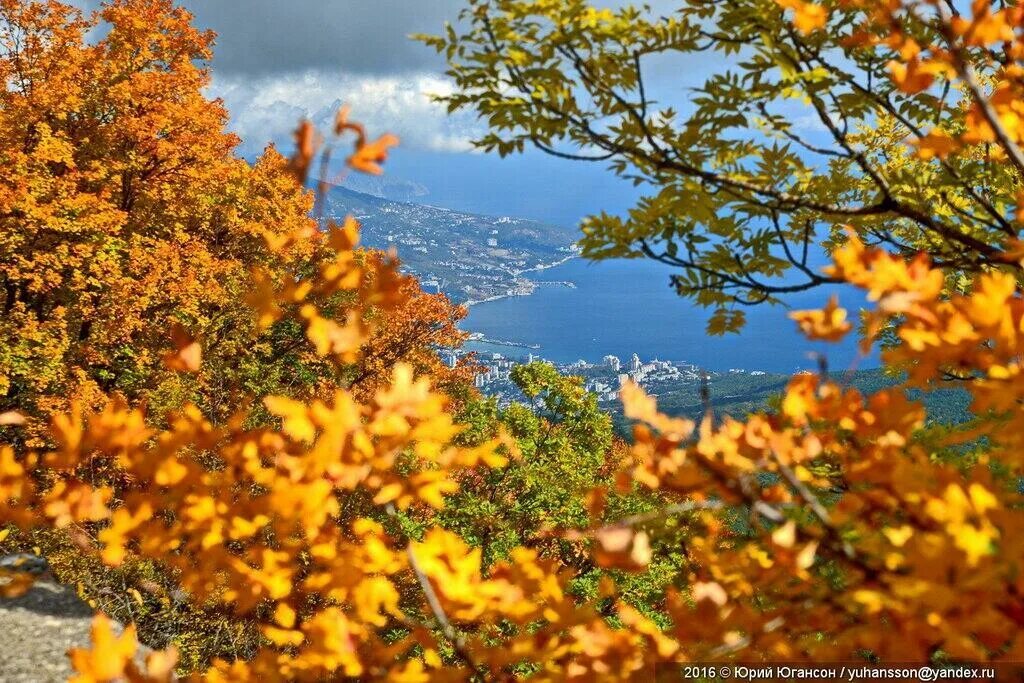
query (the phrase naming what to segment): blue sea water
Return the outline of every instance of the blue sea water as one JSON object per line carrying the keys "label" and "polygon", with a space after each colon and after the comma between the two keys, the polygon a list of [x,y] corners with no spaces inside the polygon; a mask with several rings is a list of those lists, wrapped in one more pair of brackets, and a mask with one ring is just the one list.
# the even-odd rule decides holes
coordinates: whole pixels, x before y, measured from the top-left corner
{"label": "blue sea water", "polygon": [[[667,285],[671,269],[659,263],[643,259],[594,262],[576,259],[559,266],[532,274],[534,281],[574,281],[576,289],[555,285],[542,285],[530,296],[508,298],[474,305],[461,328],[482,333],[488,338],[542,346],[539,350],[471,343],[468,348],[483,351],[497,351],[513,358],[531,353],[562,364],[580,359],[595,362],[610,353],[625,361],[635,352],[644,360],[654,359],[690,362],[710,370],[723,371],[734,368],[772,372],[790,372],[818,367],[812,353],[825,353],[831,369],[876,367],[877,357],[859,358],[854,333],[839,344],[810,343],[799,333],[786,308],[775,306],[744,307],[748,322],[742,334],[709,338],[704,328],[710,312],[679,296]],[[838,293],[840,304],[850,309],[853,321],[864,299],[854,290],[821,287],[787,297],[791,309],[822,307],[831,293]]]}

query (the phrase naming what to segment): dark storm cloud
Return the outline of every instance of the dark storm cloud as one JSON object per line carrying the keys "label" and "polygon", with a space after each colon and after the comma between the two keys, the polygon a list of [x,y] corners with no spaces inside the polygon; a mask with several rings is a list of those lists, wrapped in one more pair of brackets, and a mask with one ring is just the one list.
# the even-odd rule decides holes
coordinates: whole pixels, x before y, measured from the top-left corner
{"label": "dark storm cloud", "polygon": [[263,75],[319,69],[369,74],[442,70],[443,63],[432,50],[408,39],[409,34],[419,32],[436,33],[441,31],[445,20],[455,20],[465,0],[232,0],[187,0],[181,3],[196,15],[196,26],[213,29],[218,33],[215,55],[216,70],[222,73]]}

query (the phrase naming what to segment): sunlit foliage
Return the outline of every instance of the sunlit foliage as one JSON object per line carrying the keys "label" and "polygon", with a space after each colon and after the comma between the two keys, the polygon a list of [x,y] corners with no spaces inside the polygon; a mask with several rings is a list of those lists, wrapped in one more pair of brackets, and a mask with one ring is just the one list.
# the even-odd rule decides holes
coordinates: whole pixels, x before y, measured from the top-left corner
{"label": "sunlit foliage", "polygon": [[[742,328],[744,305],[784,301],[786,294],[838,281],[814,267],[823,240],[828,248],[843,240],[837,226],[853,227],[863,241],[909,257],[923,250],[948,272],[951,287],[964,286],[963,278],[994,265],[1015,265],[1019,180],[1024,158],[1017,150],[1021,8],[985,1],[973,3],[967,15],[945,0],[872,1],[739,0],[727,2],[681,0],[674,11],[637,8],[598,9],[584,0],[472,0],[460,21],[441,36],[421,38],[447,57],[457,91],[441,98],[450,108],[474,110],[490,127],[476,144],[506,155],[532,146],[555,155],[598,162],[641,187],[644,196],[626,217],[600,213],[584,221],[583,253],[595,258],[629,256],[654,258],[679,269],[672,281],[678,292],[716,310],[707,329],[717,334]],[[666,89],[664,74],[670,68],[680,76]],[[661,74],[657,84],[644,77],[650,69]]]}

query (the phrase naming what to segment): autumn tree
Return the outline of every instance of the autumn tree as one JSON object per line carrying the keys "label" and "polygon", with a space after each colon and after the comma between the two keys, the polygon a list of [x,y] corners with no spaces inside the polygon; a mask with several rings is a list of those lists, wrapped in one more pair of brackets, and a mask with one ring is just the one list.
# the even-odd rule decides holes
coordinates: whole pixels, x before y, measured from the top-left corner
{"label": "autumn tree", "polygon": [[[785,294],[839,281],[813,266],[823,246],[827,252],[844,239],[838,226],[852,227],[866,244],[880,246],[909,257],[922,250],[950,274],[952,287],[963,283],[958,277],[994,267],[1018,269],[1015,253],[1019,183],[1024,157],[1002,148],[1003,140],[1015,143],[1013,123],[990,124],[1013,106],[1004,79],[1014,61],[1015,9],[988,10],[991,3],[976,3],[967,17],[951,2],[880,3],[849,1],[817,3],[800,0],[680,1],[668,12],[633,6],[602,10],[582,0],[539,2],[472,0],[446,35],[422,38],[447,56],[457,91],[441,99],[452,109],[471,110],[487,122],[489,130],[475,144],[505,156],[531,146],[560,157],[601,163],[645,189],[644,197],[623,217],[601,213],[583,221],[583,252],[592,258],[645,256],[679,268],[671,280],[678,292],[716,310],[709,327],[717,333],[742,327],[744,304],[785,301]],[[648,70],[669,66],[684,74],[670,85],[645,78]],[[952,155],[953,140],[972,143]]]}
{"label": "autumn tree", "polygon": [[[0,414],[20,416],[0,421],[0,437],[24,463],[28,449],[53,446],[47,424],[75,404],[86,410],[101,409],[113,399],[148,408],[148,424],[167,426],[167,416],[192,403],[216,426],[234,417],[242,403],[273,394],[306,400],[330,395],[338,386],[350,386],[369,398],[390,379],[397,364],[410,363],[416,375],[429,374],[450,393],[464,392],[466,370],[446,368],[435,353],[438,346],[456,346],[463,338],[454,325],[466,313],[442,296],[423,293],[415,279],[396,273],[391,255],[353,248],[352,258],[366,266],[365,287],[382,278],[399,289],[386,317],[370,300],[355,309],[358,292],[332,292],[314,300],[327,320],[342,322],[356,315],[379,321],[347,363],[328,363],[310,346],[305,327],[290,318],[262,328],[248,300],[256,288],[308,277],[336,257],[310,213],[315,199],[297,180],[298,163],[269,148],[252,164],[236,156],[237,138],[226,131],[227,113],[220,102],[204,95],[213,35],[193,28],[190,15],[166,0],[132,0],[107,3],[91,17],[61,2],[4,2],[0,7],[0,71],[6,84],[0,106],[0,154],[5,168],[0,189]],[[237,622],[208,623],[189,604],[142,599],[138,586],[167,586],[167,577],[149,562],[129,563],[114,572],[81,549],[62,522],[56,530],[37,527],[27,534],[4,534],[3,552],[39,548],[61,580],[76,584],[83,599],[139,622],[139,631],[154,645],[175,634],[213,632],[214,639],[240,641]],[[372,172],[393,137],[365,141],[358,136],[352,166]],[[118,500],[132,486],[110,472],[97,473]],[[262,407],[249,413],[250,426],[277,419]],[[140,596],[123,601],[126,583]],[[252,271],[258,265],[261,279],[254,284]],[[192,647],[211,647],[199,637]]]}
{"label": "autumn tree", "polygon": [[587,559],[587,553],[562,539],[561,534],[588,523],[587,496],[626,460],[614,455],[610,418],[599,409],[595,395],[585,391],[579,378],[562,376],[551,364],[539,362],[514,367],[511,379],[527,400],[500,408],[495,398],[479,398],[464,407],[459,420],[468,427],[459,440],[471,445],[496,436],[502,428],[515,441],[520,457],[502,469],[472,473],[460,482],[460,488],[442,514],[442,521],[480,549],[485,566],[507,557],[510,550],[524,544],[541,548],[567,566]]}
{"label": "autumn tree", "polygon": [[[220,104],[199,94],[209,75],[198,62],[209,57],[210,36],[192,28],[185,13],[166,2],[108,4],[96,19],[86,19],[68,4],[8,2],[2,5],[3,81],[2,152],[7,170],[3,178],[3,358],[0,366],[6,407],[44,414],[67,405],[67,396],[120,391],[137,396],[160,362],[161,340],[153,323],[176,321],[205,331],[239,296],[238,279],[246,272],[244,257],[270,256],[262,247],[262,226],[279,214],[283,230],[304,222],[307,200],[279,184],[281,159],[265,158],[254,169],[230,154],[237,140],[223,130],[227,115]],[[100,21],[110,29],[101,40],[88,44],[85,34]]]}
{"label": "autumn tree", "polygon": [[[230,403],[243,394],[261,396],[286,384],[298,395],[326,382],[343,380],[300,352],[301,343],[286,325],[261,335],[241,302],[252,266],[265,266],[274,278],[311,271],[325,252],[313,242],[287,254],[269,249],[266,240],[311,227],[312,197],[295,185],[293,165],[271,148],[252,165],[236,156],[237,137],[225,131],[227,114],[220,102],[205,97],[212,34],[192,28],[189,15],[168,0],[110,2],[91,18],[60,2],[10,2],[0,6],[0,72],[6,84],[0,109],[0,153],[4,161],[0,239],[0,407],[43,417],[66,408],[72,396],[100,406],[104,394],[117,393],[132,401],[146,398],[157,411],[199,398],[220,420],[234,410]],[[396,317],[373,343],[375,364],[350,374],[361,382],[412,354],[421,370],[441,368],[428,360],[433,345],[457,343],[454,322],[464,315],[442,298],[425,295],[411,279],[405,286],[419,313],[419,326],[402,325]],[[177,343],[202,336],[206,357],[202,374],[182,379],[164,370],[163,355],[176,351],[166,333],[173,323],[181,327]]]}

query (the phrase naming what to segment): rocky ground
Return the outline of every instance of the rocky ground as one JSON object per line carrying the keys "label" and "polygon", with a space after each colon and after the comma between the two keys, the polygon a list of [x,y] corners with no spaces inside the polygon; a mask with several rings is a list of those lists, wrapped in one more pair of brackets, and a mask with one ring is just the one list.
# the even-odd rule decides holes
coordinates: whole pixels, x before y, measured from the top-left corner
{"label": "rocky ground", "polygon": [[27,593],[17,598],[0,599],[0,641],[3,647],[0,651],[0,680],[4,683],[45,683],[65,681],[72,672],[67,654],[68,649],[89,646],[89,632],[93,611],[76,596],[73,589],[44,578],[34,584]]}

